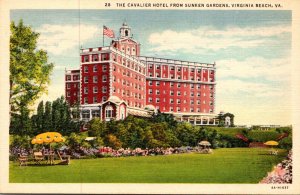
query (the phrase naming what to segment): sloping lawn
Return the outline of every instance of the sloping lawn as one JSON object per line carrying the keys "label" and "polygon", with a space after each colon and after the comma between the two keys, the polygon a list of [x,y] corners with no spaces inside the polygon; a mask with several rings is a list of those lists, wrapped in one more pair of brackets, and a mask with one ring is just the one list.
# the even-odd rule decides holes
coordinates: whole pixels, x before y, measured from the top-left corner
{"label": "sloping lawn", "polygon": [[287,156],[287,151],[281,149],[278,155],[269,155],[267,149],[247,148],[229,148],[225,149],[216,149],[213,154],[198,154],[194,153],[184,154],[177,154],[165,156],[106,158],[71,160],[71,165],[39,166],[30,165],[21,167],[15,162],[10,162],[10,177],[9,179],[11,183],[258,183],[262,178],[266,176],[267,172],[271,171],[273,166],[283,160]]}

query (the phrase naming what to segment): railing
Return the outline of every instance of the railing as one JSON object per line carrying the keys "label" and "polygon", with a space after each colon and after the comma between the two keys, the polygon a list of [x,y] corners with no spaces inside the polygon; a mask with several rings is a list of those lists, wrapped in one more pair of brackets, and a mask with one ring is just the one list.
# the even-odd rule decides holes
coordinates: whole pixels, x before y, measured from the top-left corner
{"label": "railing", "polygon": [[81,49],[81,54],[88,53],[98,52],[105,51],[110,51],[115,52],[115,53],[127,58],[128,59],[129,59],[140,65],[144,66],[145,68],[145,64],[139,60],[140,59],[134,56],[130,55],[129,55],[121,51],[116,49],[113,47],[107,46],[109,47],[102,47],[87,49]]}
{"label": "railing", "polygon": [[184,65],[199,66],[204,67],[202,66],[213,68],[215,67],[215,64],[204,63],[194,62],[186,61],[176,60],[160,58],[150,57],[143,56],[139,56],[139,60],[147,62],[152,62],[165,63],[179,65]]}

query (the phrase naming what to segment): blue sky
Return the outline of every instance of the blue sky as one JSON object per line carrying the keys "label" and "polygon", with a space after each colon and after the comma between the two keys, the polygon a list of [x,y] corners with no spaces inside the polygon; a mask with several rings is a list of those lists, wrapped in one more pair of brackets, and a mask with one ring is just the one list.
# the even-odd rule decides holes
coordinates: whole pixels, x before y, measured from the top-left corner
{"label": "blue sky", "polygon": [[[13,10],[11,14],[11,20],[17,21],[22,18],[26,25],[30,25],[33,29],[41,34],[39,44],[39,48],[47,49],[49,56],[49,61],[54,62],[55,66],[48,95],[41,98],[45,100],[54,99],[64,93],[64,69],[79,68],[79,48],[102,46],[102,26],[105,25],[114,30],[117,35],[121,25],[125,19],[132,29],[133,37],[140,42],[142,47],[141,51],[142,55],[211,63],[217,62],[217,70],[216,112],[227,111],[236,114],[236,124],[291,124],[291,107],[290,94],[291,84],[289,71],[291,66],[290,58],[291,46],[291,11],[221,11],[205,10],[186,11],[178,10],[174,11],[158,10],[35,10]],[[106,37],[105,44],[109,43],[110,39]]]}

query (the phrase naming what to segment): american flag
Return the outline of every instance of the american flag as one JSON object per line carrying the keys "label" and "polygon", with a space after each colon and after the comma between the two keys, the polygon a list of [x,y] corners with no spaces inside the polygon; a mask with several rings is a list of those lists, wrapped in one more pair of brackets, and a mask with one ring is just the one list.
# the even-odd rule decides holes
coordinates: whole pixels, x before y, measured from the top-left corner
{"label": "american flag", "polygon": [[113,30],[108,28],[109,27],[103,26],[103,35],[105,35],[111,38],[114,38],[115,36]]}

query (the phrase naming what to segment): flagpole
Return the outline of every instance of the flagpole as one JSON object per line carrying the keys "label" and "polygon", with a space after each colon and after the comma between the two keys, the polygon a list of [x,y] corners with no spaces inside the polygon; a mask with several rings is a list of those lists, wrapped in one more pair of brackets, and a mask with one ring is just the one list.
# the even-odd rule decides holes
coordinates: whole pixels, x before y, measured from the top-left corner
{"label": "flagpole", "polygon": [[104,25],[103,27],[102,33],[103,35],[103,48],[104,46]]}

